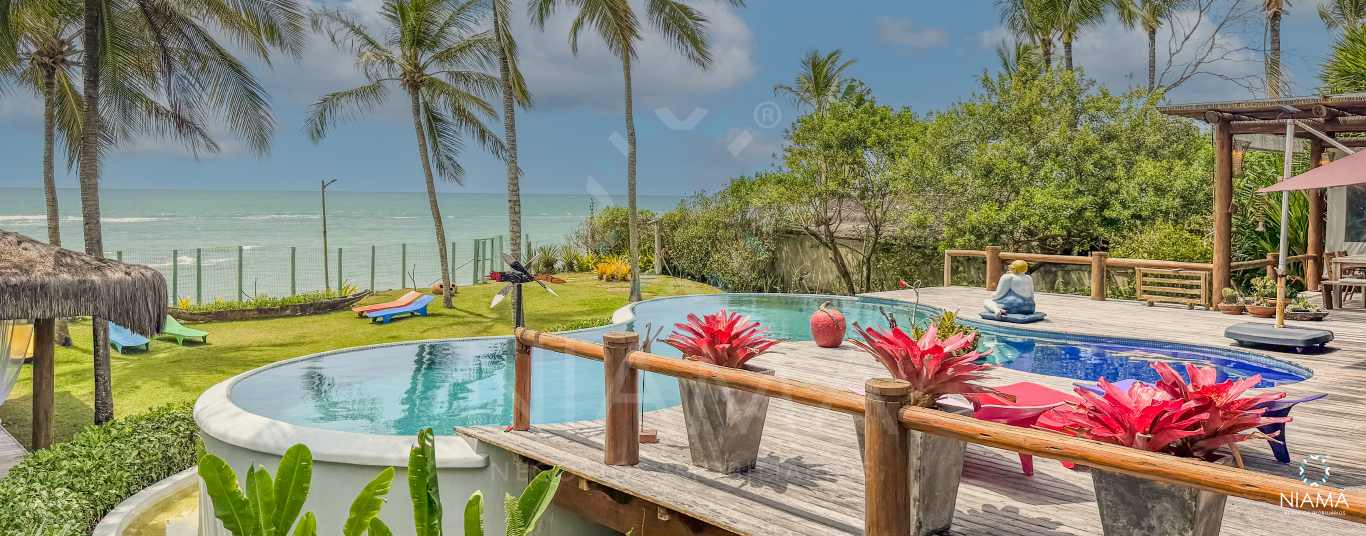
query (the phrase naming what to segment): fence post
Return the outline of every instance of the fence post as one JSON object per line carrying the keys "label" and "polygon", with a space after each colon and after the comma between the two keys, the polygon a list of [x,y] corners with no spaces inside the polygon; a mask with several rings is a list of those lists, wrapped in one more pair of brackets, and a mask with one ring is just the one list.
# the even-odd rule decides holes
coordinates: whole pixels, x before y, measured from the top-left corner
{"label": "fence post", "polygon": [[992,291],[996,290],[998,283],[1003,271],[1003,265],[1001,264],[1000,253],[1002,248],[999,246],[988,246],[986,249],[986,289]]}
{"label": "fence post", "polygon": [[491,254],[492,262],[493,265],[499,267],[500,270],[506,270],[509,268],[502,262],[501,253],[505,252],[504,245],[504,239],[503,235],[497,235],[496,240],[496,251],[498,254],[496,257]]}
{"label": "fence post", "polygon": [[340,289],[343,288],[343,270],[342,265],[343,248],[339,246],[338,251],[338,256],[337,265],[338,269],[337,278],[339,287],[339,296],[340,294]]}
{"label": "fence post", "polygon": [[241,301],[244,295],[243,288],[244,247],[239,245],[238,247],[237,278],[237,282],[238,292],[236,300]]}
{"label": "fence post", "polygon": [[401,245],[401,259],[400,266],[401,282],[400,289],[406,289],[407,287],[406,256],[406,243]]}
{"label": "fence post", "polygon": [[172,255],[172,282],[171,286],[172,294],[171,304],[174,306],[178,300],[178,250],[173,250]]}
{"label": "fence post", "polygon": [[290,250],[290,295],[293,296],[297,294],[296,259],[296,247],[291,247]]}
{"label": "fence post", "polygon": [[1107,299],[1107,268],[1106,264],[1108,256],[1108,252],[1092,252],[1091,275],[1091,300],[1104,301]]}
{"label": "fence post", "polygon": [[1273,279],[1277,278],[1277,266],[1279,262],[1279,253],[1267,253],[1267,259],[1273,263],[1266,268],[1267,277]]}
{"label": "fence post", "polygon": [[370,271],[370,289],[373,293],[375,290],[375,279],[376,257],[376,246],[372,244]]}
{"label": "fence post", "polygon": [[630,367],[629,354],[639,349],[639,335],[632,332],[610,332],[603,336],[605,349],[606,427],[604,443],[605,463],[609,465],[635,465],[639,462],[638,371]]}
{"label": "fence post", "polygon": [[903,380],[873,378],[865,382],[865,450],[864,461],[865,483],[865,535],[870,536],[908,536],[911,529],[908,462],[908,431],[900,423],[899,412],[909,399],[909,383]]}
{"label": "fence post", "polygon": [[944,273],[943,277],[944,287],[952,287],[952,257],[948,250],[944,251],[943,268]]}
{"label": "fence post", "polygon": [[116,251],[116,259],[119,263],[123,261],[123,253],[120,249],[120,251]]}
{"label": "fence post", "polygon": [[196,303],[202,303],[202,248],[196,248],[195,268],[196,278]]}
{"label": "fence post", "polygon": [[514,400],[514,418],[513,429],[521,431],[529,430],[531,422],[531,380],[532,374],[531,347],[518,340],[516,344]]}
{"label": "fence post", "polygon": [[480,259],[481,249],[480,247],[481,243],[479,239],[474,239],[472,253],[473,257],[472,264],[472,279],[471,286],[480,283],[481,266]]}

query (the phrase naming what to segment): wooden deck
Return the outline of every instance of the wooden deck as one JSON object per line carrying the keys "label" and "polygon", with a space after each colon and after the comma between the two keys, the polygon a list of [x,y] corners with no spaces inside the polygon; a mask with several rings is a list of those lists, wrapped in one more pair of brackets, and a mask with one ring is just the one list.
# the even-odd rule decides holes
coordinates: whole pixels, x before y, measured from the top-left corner
{"label": "wooden deck", "polygon": [[[646,413],[645,427],[659,429],[660,443],[641,445],[641,463],[631,468],[603,465],[603,421],[533,426],[532,431],[506,433],[500,428],[460,428],[463,434],[540,461],[563,466],[569,472],[742,535],[822,535],[863,533],[863,474],[851,417],[776,399],[771,402],[758,469],[742,475],[724,476],[691,466],[680,407]],[[1022,475],[1016,453],[969,444],[952,535],[1097,535],[1102,532],[1089,473],[1065,469],[1053,460],[1036,459],[1034,477]],[[1296,398],[1326,392],[1330,397],[1295,408],[1287,439],[1293,461],[1312,454],[1331,456],[1332,470],[1329,486],[1366,490],[1366,347],[1366,314],[1345,314],[1318,325],[1336,332],[1335,350],[1318,355],[1268,354],[1312,368],[1316,376],[1283,389]],[[1137,338],[1224,347],[1223,328],[1252,318],[1160,305],[1150,308],[1134,301],[1095,302],[1086,297],[1038,295],[1037,302],[1050,319],[1028,326],[1039,331]],[[839,388],[861,387],[865,379],[887,375],[874,360],[848,346],[826,350],[809,343],[785,343],[776,348],[783,353],[762,356],[755,361],[776,369],[778,376]],[[1304,515],[1272,505],[1232,498],[1227,505],[1223,534],[1281,536],[1291,528],[1301,534],[1342,535],[1366,533],[1361,525],[1330,517]],[[979,310],[988,293],[980,288],[953,287],[921,289],[922,303],[966,313]],[[1275,462],[1265,442],[1245,442],[1244,457],[1251,469],[1298,478],[1298,463],[1285,465]],[[993,384],[1031,381],[1062,390],[1071,389],[1071,380],[997,368]],[[909,292],[889,292],[873,296],[906,300],[914,298]]]}
{"label": "wooden deck", "polygon": [[0,426],[0,478],[4,478],[12,467],[18,464],[28,453],[16,439],[6,430]]}

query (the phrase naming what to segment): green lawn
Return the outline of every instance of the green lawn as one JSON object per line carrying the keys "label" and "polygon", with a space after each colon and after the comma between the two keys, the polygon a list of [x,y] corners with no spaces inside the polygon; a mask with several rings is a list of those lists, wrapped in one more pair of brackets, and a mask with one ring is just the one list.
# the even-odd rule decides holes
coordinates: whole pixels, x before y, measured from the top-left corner
{"label": "green lawn", "polygon": [[[439,299],[429,307],[430,317],[397,319],[388,325],[373,324],[347,311],[324,315],[266,320],[194,324],[189,326],[210,332],[209,345],[188,342],[181,348],[169,337],[154,338],[149,351],[132,350],[126,355],[111,353],[116,416],[122,418],[168,402],[192,401],[207,388],[233,375],[281,360],[334,349],[398,341],[511,334],[510,299],[490,310],[489,301],[504,284],[494,284],[460,287],[453,310],[442,309]],[[535,330],[572,322],[608,317],[628,301],[627,283],[600,283],[590,274],[560,275],[568,283],[553,286],[560,295],[559,299],[536,287],[526,288],[526,323]],[[93,390],[89,318],[72,321],[73,347],[56,349],[55,440],[64,441],[93,421]],[[31,371],[27,366],[0,412],[4,427],[27,447],[31,434]],[[720,292],[713,287],[661,276],[645,286],[645,297]],[[397,298],[403,291],[385,291],[361,303],[383,303]]]}

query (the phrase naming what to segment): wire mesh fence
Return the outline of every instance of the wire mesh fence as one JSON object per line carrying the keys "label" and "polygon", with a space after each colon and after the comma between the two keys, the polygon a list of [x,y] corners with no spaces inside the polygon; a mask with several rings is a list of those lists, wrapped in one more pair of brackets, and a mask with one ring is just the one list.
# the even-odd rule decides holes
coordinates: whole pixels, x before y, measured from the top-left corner
{"label": "wire mesh fence", "polygon": [[[243,301],[264,294],[276,297],[351,285],[358,289],[378,290],[428,287],[441,280],[440,250],[435,244],[424,242],[373,246],[357,248],[336,248],[267,246],[212,247],[181,249],[128,250],[106,252],[107,257],[156,269],[166,278],[169,303],[174,304],[181,298],[195,303],[208,303],[216,300]],[[446,250],[452,281],[461,286],[486,281],[490,271],[507,270],[500,254],[508,250],[504,236],[448,243]]]}

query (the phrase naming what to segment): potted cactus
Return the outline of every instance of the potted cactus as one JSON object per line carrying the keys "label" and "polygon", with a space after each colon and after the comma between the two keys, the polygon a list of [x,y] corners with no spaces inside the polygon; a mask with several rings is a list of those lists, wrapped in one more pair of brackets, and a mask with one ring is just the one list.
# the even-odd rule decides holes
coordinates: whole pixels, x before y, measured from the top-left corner
{"label": "potted cactus", "polygon": [[[884,365],[892,376],[910,383],[911,396],[909,404],[921,407],[939,409],[940,396],[951,394],[963,395],[978,406],[976,394],[990,394],[1013,400],[1011,396],[970,382],[989,378],[980,372],[994,367],[973,364],[975,360],[985,355],[974,350],[963,351],[975,347],[977,334],[973,332],[955,334],[945,339],[938,338],[938,325],[931,324],[918,340],[909,336],[897,326],[884,331],[875,328],[863,328],[855,322],[855,330],[864,340],[848,339],[852,343]],[[912,534],[918,536],[939,532],[949,528],[952,522],[966,445],[962,440],[911,430],[908,435]],[[856,416],[855,424],[861,451],[864,443],[864,419]],[[970,408],[952,410],[961,414],[970,414]]]}
{"label": "potted cactus", "polygon": [[[756,466],[769,400],[767,396],[716,385],[678,378],[693,465],[727,474],[745,471]],[[764,353],[782,340],[773,339],[763,335],[769,328],[740,315],[723,311],[699,319],[696,315],[688,315],[688,323],[675,324],[677,330],[661,341],[681,351],[686,359],[773,376],[774,370],[747,363],[753,358]]]}
{"label": "potted cactus", "polygon": [[1276,310],[1277,281],[1273,278],[1263,276],[1255,278],[1251,281],[1253,303],[1246,306],[1248,312],[1257,318],[1275,318]]}
{"label": "potted cactus", "polygon": [[1226,314],[1235,315],[1242,315],[1246,308],[1241,296],[1237,289],[1232,287],[1226,287],[1222,290],[1223,300],[1218,306],[1220,311]]}
{"label": "potted cactus", "polygon": [[[1252,438],[1267,438],[1256,427],[1290,421],[1290,417],[1268,418],[1258,406],[1284,397],[1285,393],[1267,393],[1239,399],[1240,395],[1261,381],[1260,375],[1235,381],[1216,382],[1217,369],[1187,365],[1188,382],[1166,363],[1156,362],[1151,365],[1163,379],[1154,386],[1136,381],[1126,392],[1101,379],[1102,396],[1079,388],[1075,391],[1084,400],[1078,405],[1058,411],[1065,431],[1094,440],[1146,450],[1216,462],[1225,458],[1218,448]],[[1216,536],[1220,532],[1226,495],[1094,468],[1091,472],[1105,536]]]}

